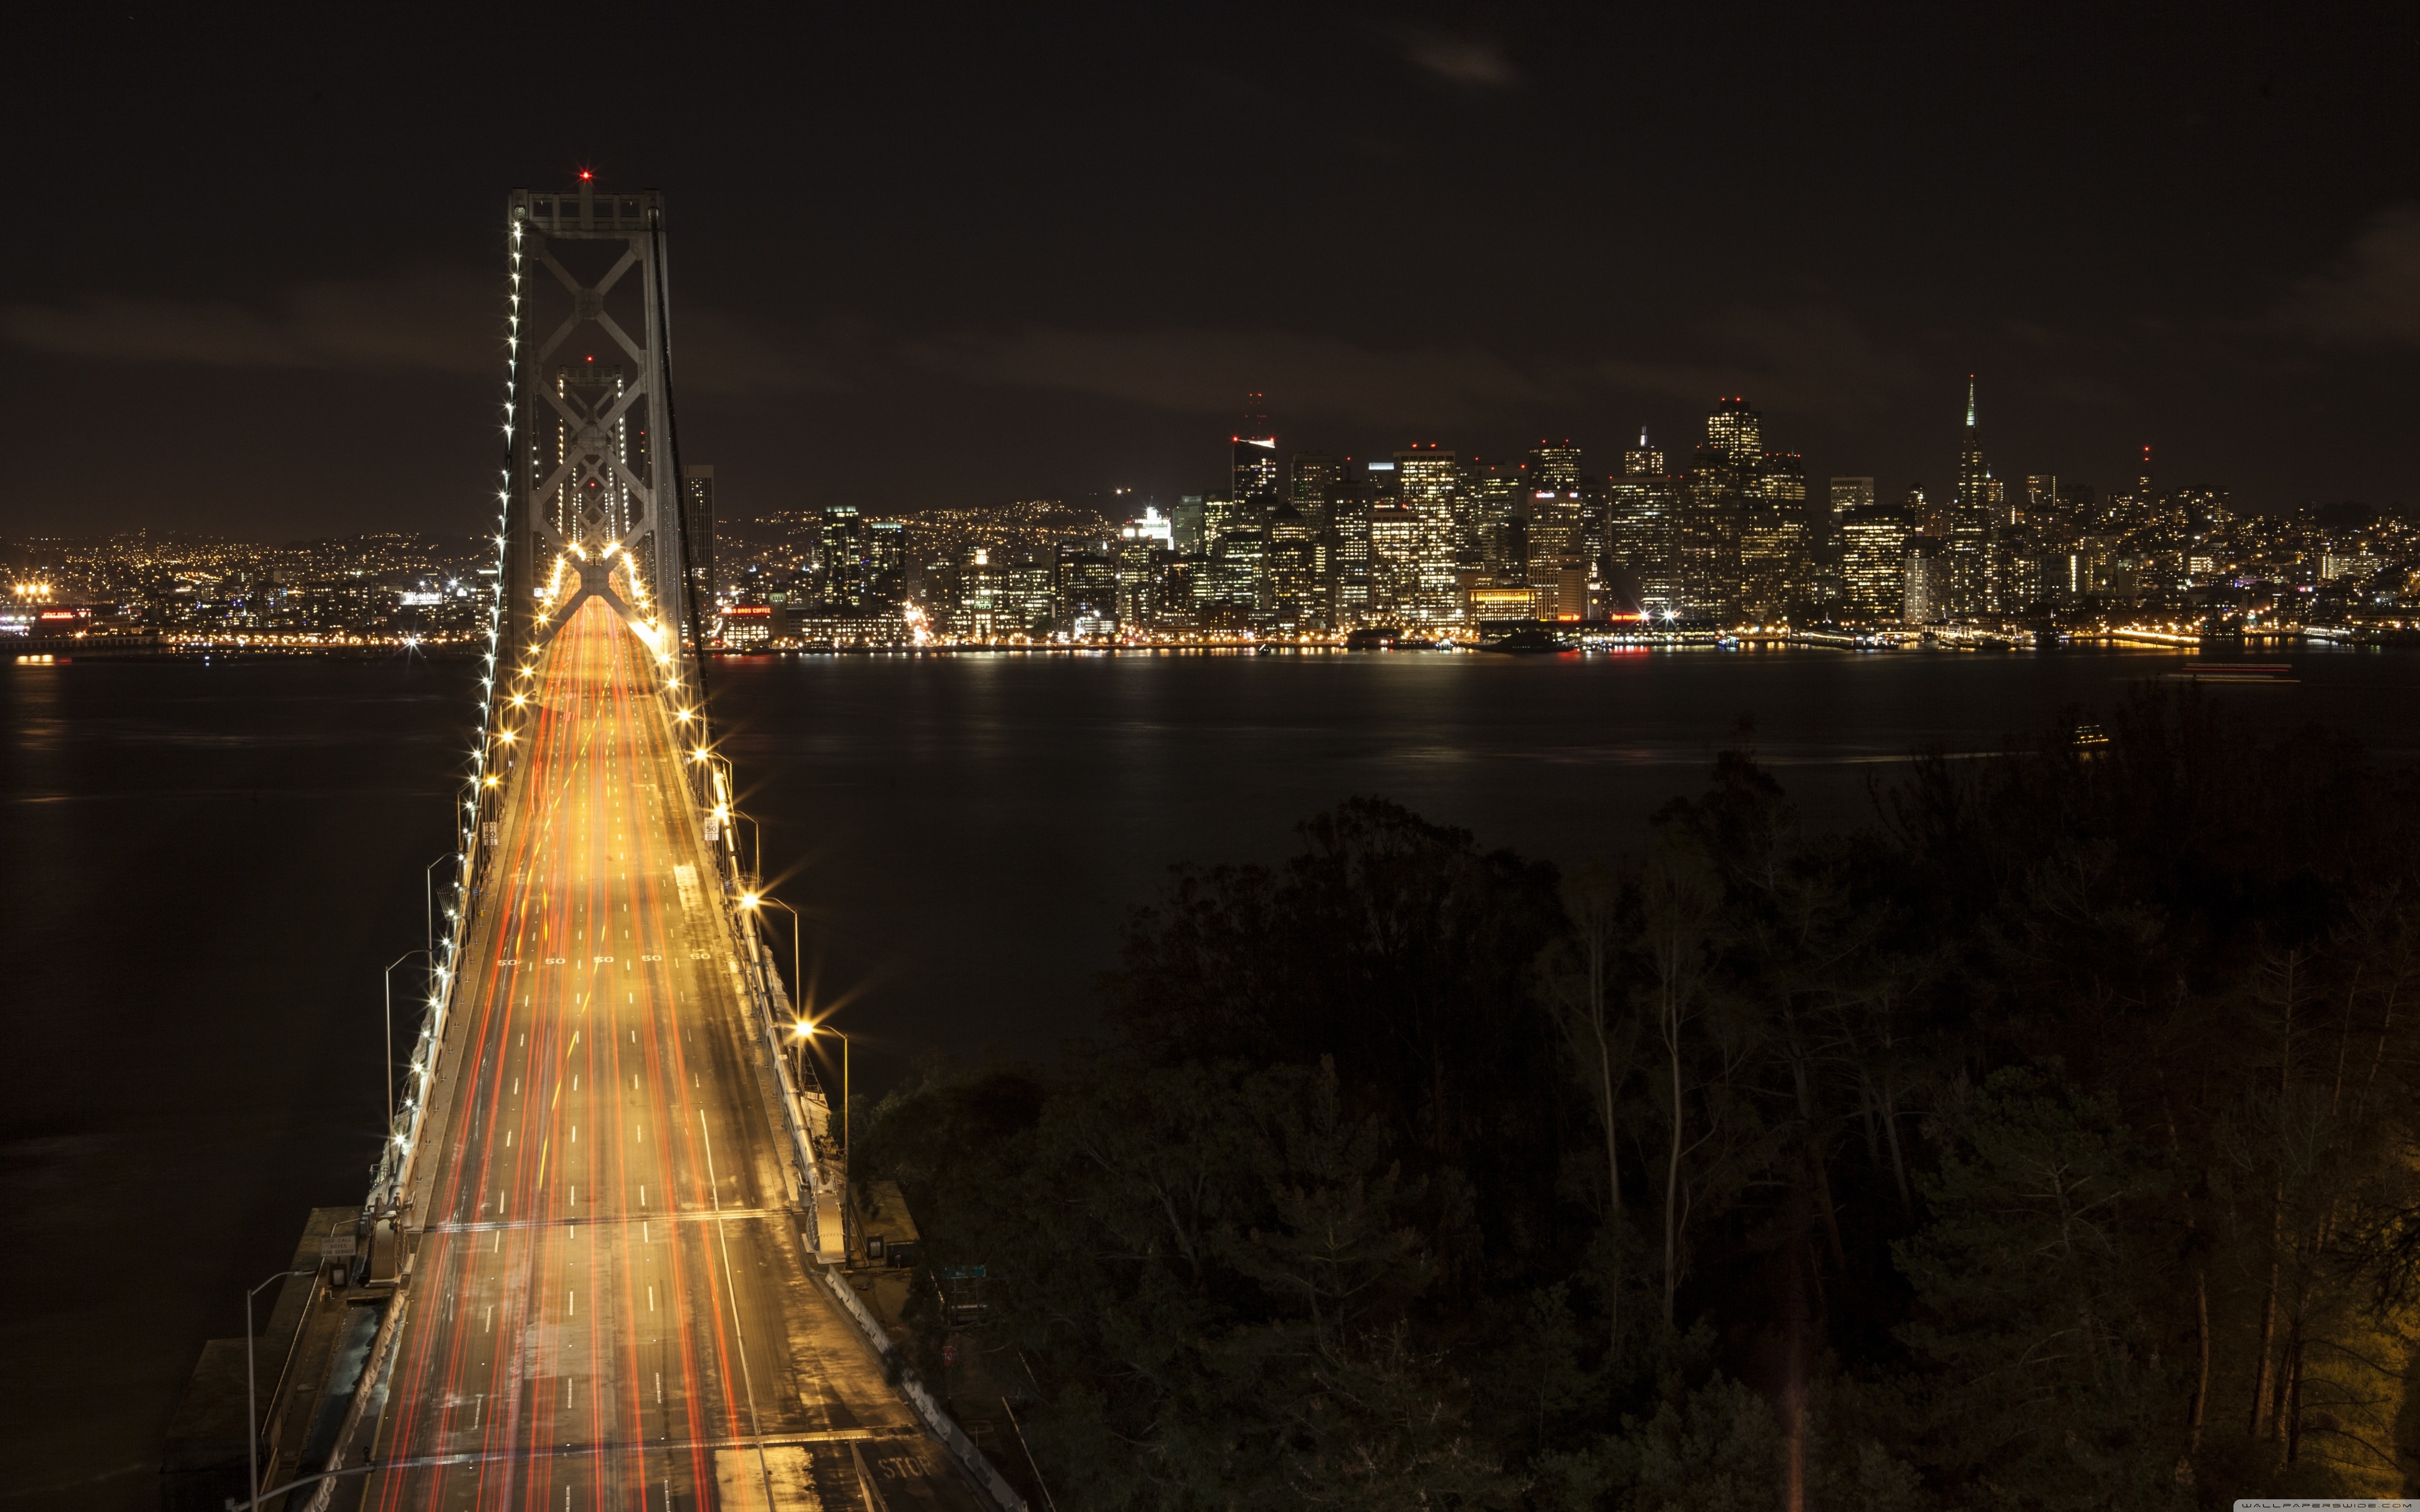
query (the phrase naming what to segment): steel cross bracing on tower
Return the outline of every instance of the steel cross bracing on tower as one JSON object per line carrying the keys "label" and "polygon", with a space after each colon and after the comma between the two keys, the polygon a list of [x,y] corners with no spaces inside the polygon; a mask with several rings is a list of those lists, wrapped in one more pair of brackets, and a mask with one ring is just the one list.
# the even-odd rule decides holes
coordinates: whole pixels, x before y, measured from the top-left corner
{"label": "steel cross bracing on tower", "polygon": [[648,612],[677,632],[690,614],[672,419],[663,196],[658,191],[609,193],[586,177],[562,192],[515,190],[507,208],[513,244],[510,332],[516,363],[504,590],[507,609],[506,651],[515,656],[547,632],[535,614],[536,597],[565,557],[594,563],[627,554]]}

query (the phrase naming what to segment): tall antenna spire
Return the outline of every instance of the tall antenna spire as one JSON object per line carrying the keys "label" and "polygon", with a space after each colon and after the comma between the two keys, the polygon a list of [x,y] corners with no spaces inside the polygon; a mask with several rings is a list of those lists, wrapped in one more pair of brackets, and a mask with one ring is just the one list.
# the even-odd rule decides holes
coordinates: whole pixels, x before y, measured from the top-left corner
{"label": "tall antenna spire", "polygon": [[1971,429],[1977,425],[1975,375],[1969,374],[1969,391],[1966,416],[1966,426]]}

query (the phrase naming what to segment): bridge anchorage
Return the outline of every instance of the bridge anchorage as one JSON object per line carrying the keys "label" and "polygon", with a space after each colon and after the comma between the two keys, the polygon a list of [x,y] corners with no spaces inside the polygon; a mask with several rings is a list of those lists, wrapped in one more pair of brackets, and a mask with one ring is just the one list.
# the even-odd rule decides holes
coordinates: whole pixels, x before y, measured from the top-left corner
{"label": "bridge anchorage", "polygon": [[760,887],[737,843],[731,766],[712,748],[696,630],[707,569],[683,520],[684,498],[707,499],[706,469],[684,476],[675,438],[662,195],[606,193],[585,175],[572,189],[513,192],[506,208],[504,459],[496,494],[499,605],[490,628],[426,1011],[364,1205],[316,1211],[263,1333],[209,1346],[172,1434],[163,1489],[168,1507],[721,1507],[888,1509],[892,1497],[1017,1512],[1025,1501],[918,1380],[850,1280],[863,1254],[828,1097],[792,1044],[805,1025],[758,924]]}

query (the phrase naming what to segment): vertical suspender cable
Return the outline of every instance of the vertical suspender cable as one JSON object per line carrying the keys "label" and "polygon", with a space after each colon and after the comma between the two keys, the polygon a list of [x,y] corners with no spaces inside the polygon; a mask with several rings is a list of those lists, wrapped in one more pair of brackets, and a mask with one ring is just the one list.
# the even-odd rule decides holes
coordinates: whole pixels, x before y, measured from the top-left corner
{"label": "vertical suspender cable", "polygon": [[659,376],[661,387],[675,505],[673,518],[679,541],[685,599],[688,605],[691,640],[695,653],[701,744],[710,725],[706,650],[687,503],[687,483],[679,459],[675,413],[672,388],[668,306],[662,229],[662,211],[660,200],[651,209],[650,224],[652,283],[657,307],[657,332],[660,347]]}

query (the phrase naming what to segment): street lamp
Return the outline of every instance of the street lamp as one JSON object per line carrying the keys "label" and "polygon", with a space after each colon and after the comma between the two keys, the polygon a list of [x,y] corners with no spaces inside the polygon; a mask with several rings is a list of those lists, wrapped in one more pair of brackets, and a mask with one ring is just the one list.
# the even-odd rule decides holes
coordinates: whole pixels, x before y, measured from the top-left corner
{"label": "street lamp", "polygon": [[245,1293],[247,1365],[248,1434],[247,1438],[249,1467],[248,1494],[256,1499],[259,1490],[258,1443],[254,1313],[254,1301],[258,1291],[273,1283],[287,1278],[312,1274],[309,1270],[283,1270],[271,1274]]}
{"label": "street lamp", "polygon": [[389,1128],[391,1133],[396,1098],[392,1038],[392,971],[415,954],[428,959],[432,977],[434,973],[434,957],[428,950],[407,950],[385,968],[385,1058],[388,1103]]}
{"label": "street lamp", "polygon": [[433,872],[435,867],[456,857],[455,853],[450,852],[433,860],[425,869],[425,911],[427,930],[427,947],[433,962],[434,933]]}
{"label": "street lamp", "polygon": [[802,959],[799,916],[795,908],[771,897],[760,894],[745,894],[743,898],[747,906],[753,907],[759,904],[781,909],[791,916],[794,951],[794,962],[791,988],[794,1009],[803,1011],[803,1002],[799,995],[803,991]]}

